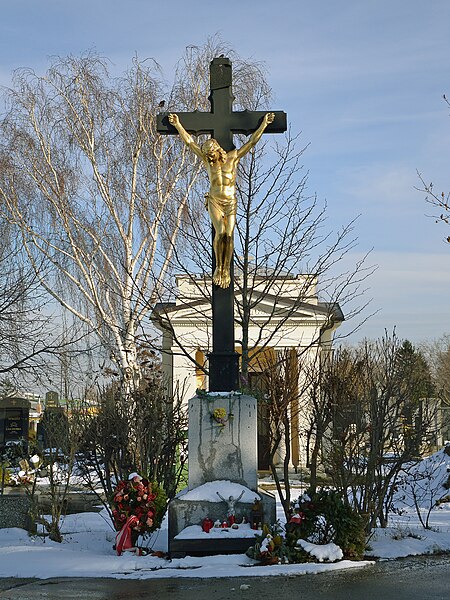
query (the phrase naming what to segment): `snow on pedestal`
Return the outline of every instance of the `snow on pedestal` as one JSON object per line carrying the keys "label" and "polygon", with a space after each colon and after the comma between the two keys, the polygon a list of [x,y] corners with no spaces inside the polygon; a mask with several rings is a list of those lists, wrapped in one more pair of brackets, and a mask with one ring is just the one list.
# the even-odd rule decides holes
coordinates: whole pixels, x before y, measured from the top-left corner
{"label": "snow on pedestal", "polygon": [[[184,554],[213,554],[242,553],[253,544],[253,539],[259,530],[252,530],[248,523],[242,523],[243,519],[248,520],[253,503],[257,500],[265,501],[265,495],[261,492],[256,492],[238,483],[225,480],[210,481],[192,490],[184,489],[169,505],[169,551],[172,557],[178,557]],[[235,505],[235,515],[238,529],[228,527],[224,529],[214,527],[208,534],[203,532],[201,526],[203,519],[207,518],[222,523],[227,517],[227,506],[220,496],[227,499],[231,496],[235,499],[239,498]]]}
{"label": "snow on pedestal", "polygon": [[262,535],[262,530],[253,530],[248,523],[244,524],[239,524],[233,529],[232,527],[224,528],[214,527],[207,533],[203,531],[201,526],[197,525],[188,526],[177,535],[175,539],[189,539],[210,540],[215,538],[216,540],[234,538],[249,538],[253,540],[256,535]]}

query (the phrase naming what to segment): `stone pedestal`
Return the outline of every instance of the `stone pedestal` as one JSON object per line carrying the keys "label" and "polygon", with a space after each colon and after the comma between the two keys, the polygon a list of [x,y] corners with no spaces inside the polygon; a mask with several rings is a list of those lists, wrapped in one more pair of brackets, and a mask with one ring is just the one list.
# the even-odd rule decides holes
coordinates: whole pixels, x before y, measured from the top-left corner
{"label": "stone pedestal", "polygon": [[[253,490],[257,490],[257,402],[254,397],[243,395],[225,395],[221,396],[209,395],[205,398],[196,396],[189,401],[189,490],[197,487],[207,482],[224,479],[239,483]],[[213,417],[215,409],[225,409],[226,416],[223,424],[217,422]]]}
{"label": "stone pedestal", "polygon": [[[251,517],[252,503],[257,496],[261,499],[264,510],[264,523],[274,523],[276,518],[275,498],[271,495],[258,490],[257,469],[257,400],[250,396],[234,394],[212,393],[202,397],[193,397],[189,403],[189,467],[188,490],[192,491],[206,483],[229,481],[240,484],[250,490],[247,500],[236,504],[236,516],[241,520],[243,516],[249,521]],[[171,556],[242,553],[255,542],[250,538],[241,538],[237,537],[220,539],[206,536],[202,539],[176,539],[177,535],[190,525],[200,525],[205,517],[222,520],[226,512],[226,503],[199,498],[188,500],[182,493],[169,503],[169,552]],[[220,423],[214,417],[216,409],[221,409],[225,416]]]}
{"label": "stone pedestal", "polygon": [[[244,553],[250,546],[254,545],[254,537],[229,537],[225,531],[219,540],[217,536],[205,534],[201,537],[177,539],[178,534],[191,525],[201,525],[202,521],[207,517],[215,521],[223,521],[227,506],[222,502],[213,502],[202,500],[187,500],[181,495],[170,502],[168,515],[169,523],[169,553],[172,558],[179,558],[188,555],[195,556]],[[261,499],[264,515],[264,523],[274,523],[276,518],[275,499],[272,495],[259,490],[255,495]],[[237,502],[236,507],[236,519],[241,524],[243,516],[250,524],[252,512],[252,502]]]}

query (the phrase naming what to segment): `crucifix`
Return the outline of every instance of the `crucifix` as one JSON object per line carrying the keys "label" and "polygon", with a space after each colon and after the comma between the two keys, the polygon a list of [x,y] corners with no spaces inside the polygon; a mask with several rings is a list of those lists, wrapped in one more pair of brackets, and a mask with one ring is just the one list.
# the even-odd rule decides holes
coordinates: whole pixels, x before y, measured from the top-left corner
{"label": "crucifix", "polygon": [[[209,355],[209,391],[230,391],[238,389],[238,355],[235,351],[234,329],[233,254],[233,239],[237,205],[235,187],[237,163],[259,140],[263,133],[281,133],[287,130],[287,117],[285,112],[233,111],[232,76],[232,67],[229,59],[221,57],[213,59],[210,65],[210,96],[211,112],[200,112],[162,113],[157,116],[157,131],[161,134],[179,134],[185,144],[203,161],[210,180],[210,190],[205,196],[206,204],[213,226],[213,257],[212,316],[213,350]],[[236,149],[233,143],[233,134],[251,134],[250,138],[241,148]],[[210,138],[200,148],[190,135],[211,134]]]}

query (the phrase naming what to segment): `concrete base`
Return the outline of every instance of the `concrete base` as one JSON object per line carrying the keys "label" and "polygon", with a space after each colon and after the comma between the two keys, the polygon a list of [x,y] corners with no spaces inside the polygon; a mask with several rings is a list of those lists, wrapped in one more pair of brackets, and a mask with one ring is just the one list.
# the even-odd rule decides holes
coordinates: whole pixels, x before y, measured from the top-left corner
{"label": "concrete base", "polygon": [[[169,529],[169,554],[171,558],[179,558],[187,555],[196,556],[243,553],[254,544],[253,538],[245,538],[213,539],[209,540],[201,539],[174,539],[178,534],[190,525],[201,525],[202,521],[207,517],[215,521],[224,519],[224,503],[218,502],[183,500],[183,495],[170,501],[168,509]],[[264,515],[263,519],[265,523],[274,523],[276,519],[276,504],[275,497],[268,493],[258,490],[258,494],[262,500]],[[252,503],[237,502],[235,507],[236,513],[236,521],[241,523],[243,516],[250,523],[252,515],[251,511]]]}
{"label": "concrete base", "polygon": [[[189,403],[189,481],[188,486],[190,490],[208,482],[225,479],[242,484],[251,489],[257,489],[257,400],[250,396],[229,394],[222,396],[193,397]],[[214,411],[219,408],[225,410],[227,416],[224,424],[219,424],[213,417]]]}

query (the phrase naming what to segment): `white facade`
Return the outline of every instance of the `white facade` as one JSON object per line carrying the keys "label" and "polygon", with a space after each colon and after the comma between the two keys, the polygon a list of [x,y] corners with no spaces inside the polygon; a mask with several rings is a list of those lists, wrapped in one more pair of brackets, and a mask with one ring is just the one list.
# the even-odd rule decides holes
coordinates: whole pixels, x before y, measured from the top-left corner
{"label": "white facade", "polygon": [[[281,278],[271,285],[269,293],[265,293],[265,278],[257,282],[252,297],[258,301],[251,313],[251,320],[248,333],[249,339],[249,347],[261,347],[266,346],[276,350],[287,348],[304,348],[315,354],[319,348],[331,346],[333,332],[343,320],[339,307],[319,302],[317,295],[317,281],[315,277],[302,275]],[[193,361],[203,363],[212,348],[211,307],[209,293],[211,280],[184,275],[177,277],[178,294],[175,302],[158,306],[159,322],[155,320],[156,325],[163,331],[163,369],[168,381],[183,386],[186,399],[192,397],[199,386],[207,389],[207,383]],[[235,307],[235,329],[236,351],[240,353],[240,343],[242,336],[242,331],[239,321],[239,309]],[[235,295],[239,301],[239,278],[235,287]]]}

